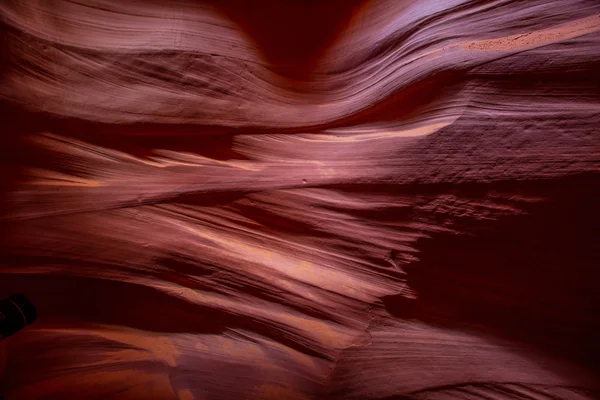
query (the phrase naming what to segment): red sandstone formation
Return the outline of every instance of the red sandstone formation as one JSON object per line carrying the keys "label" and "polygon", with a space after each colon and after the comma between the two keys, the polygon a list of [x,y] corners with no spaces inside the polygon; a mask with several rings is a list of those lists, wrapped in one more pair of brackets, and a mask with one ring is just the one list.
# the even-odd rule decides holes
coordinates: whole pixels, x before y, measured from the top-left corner
{"label": "red sandstone formation", "polygon": [[599,395],[600,327],[600,3],[596,0],[426,0],[412,1],[278,0],[234,1],[4,0],[2,4],[2,98],[0,297],[16,291],[26,293],[38,307],[39,321],[5,342],[9,352],[5,383],[6,399],[477,399],[594,399]]}

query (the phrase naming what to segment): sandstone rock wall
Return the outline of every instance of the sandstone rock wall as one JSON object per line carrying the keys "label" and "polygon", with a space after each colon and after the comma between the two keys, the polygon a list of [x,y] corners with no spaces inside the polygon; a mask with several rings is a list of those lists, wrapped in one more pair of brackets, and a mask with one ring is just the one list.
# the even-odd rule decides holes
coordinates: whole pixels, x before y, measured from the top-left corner
{"label": "sandstone rock wall", "polygon": [[2,100],[0,295],[21,290],[39,307],[39,321],[10,339],[6,399],[454,399],[459,398],[592,399],[599,395],[600,261],[600,3],[596,0],[252,1],[9,0],[2,2],[2,54],[0,95]]}

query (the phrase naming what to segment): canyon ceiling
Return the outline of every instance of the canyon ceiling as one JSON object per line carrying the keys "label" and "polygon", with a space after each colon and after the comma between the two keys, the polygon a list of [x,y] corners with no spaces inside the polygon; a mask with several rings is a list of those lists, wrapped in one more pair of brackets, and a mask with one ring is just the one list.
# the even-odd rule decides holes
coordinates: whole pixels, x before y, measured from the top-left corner
{"label": "canyon ceiling", "polygon": [[5,399],[464,399],[592,399],[600,397],[600,4],[599,0],[265,0],[243,1],[4,0],[0,4],[2,23],[0,78],[2,141],[0,148],[0,296],[22,291],[37,305],[39,319],[31,326],[7,340],[8,362],[5,378]]}

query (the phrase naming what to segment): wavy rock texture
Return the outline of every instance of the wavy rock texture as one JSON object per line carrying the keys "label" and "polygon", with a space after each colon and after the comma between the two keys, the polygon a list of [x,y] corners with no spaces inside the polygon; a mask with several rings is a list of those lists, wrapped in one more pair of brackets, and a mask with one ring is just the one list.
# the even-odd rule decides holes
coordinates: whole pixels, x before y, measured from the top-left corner
{"label": "wavy rock texture", "polygon": [[2,187],[0,295],[24,291],[38,307],[40,318],[33,326],[7,340],[9,356],[5,387],[6,399],[497,399],[591,399],[599,397],[600,261],[600,3],[596,0],[253,1],[224,1],[9,0],[2,2]]}

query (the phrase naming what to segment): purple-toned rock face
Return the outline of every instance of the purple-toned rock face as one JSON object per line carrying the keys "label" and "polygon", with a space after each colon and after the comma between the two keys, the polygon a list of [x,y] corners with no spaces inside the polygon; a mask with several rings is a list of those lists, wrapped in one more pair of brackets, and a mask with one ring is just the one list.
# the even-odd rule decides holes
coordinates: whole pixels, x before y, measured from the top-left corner
{"label": "purple-toned rock face", "polygon": [[600,397],[600,207],[600,2],[596,0],[419,0],[269,0],[241,1],[5,0],[0,3],[2,18],[0,85],[2,140],[0,147],[0,299],[15,291],[25,293],[38,308],[38,321],[1,343],[9,352],[3,391],[7,400],[136,399],[178,400],[229,399],[594,399]]}

